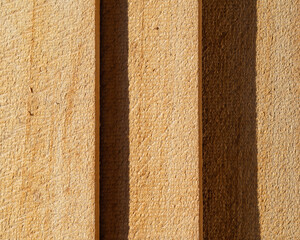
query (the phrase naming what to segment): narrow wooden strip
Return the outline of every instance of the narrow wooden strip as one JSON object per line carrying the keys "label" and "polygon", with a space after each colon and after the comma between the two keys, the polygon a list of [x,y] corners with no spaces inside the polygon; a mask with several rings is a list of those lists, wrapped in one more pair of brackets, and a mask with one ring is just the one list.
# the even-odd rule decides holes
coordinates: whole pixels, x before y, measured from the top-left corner
{"label": "narrow wooden strip", "polygon": [[128,6],[128,46],[129,108],[129,239],[199,239],[199,215],[200,211],[199,192],[199,108],[198,103],[199,95],[198,91],[199,83],[199,67],[198,0],[187,1],[183,0],[160,1],[156,0],[148,1],[130,0]]}
{"label": "narrow wooden strip", "polygon": [[257,99],[257,143],[258,165],[258,204],[260,216],[260,223],[261,239],[298,239],[300,235],[300,184],[299,180],[300,172],[300,60],[300,30],[299,26],[300,18],[300,0],[282,1],[263,0],[257,2],[257,38],[256,43]]}
{"label": "narrow wooden strip", "polygon": [[100,0],[95,0],[95,184],[94,188],[95,194],[95,239],[100,239]]}
{"label": "narrow wooden strip", "polygon": [[29,1],[1,1],[0,22],[0,43],[1,47],[0,58],[0,179],[0,239],[95,239],[95,195],[95,159],[98,154],[95,150],[95,111],[97,98],[95,94],[95,33],[95,2],[86,0],[75,1],[53,0],[45,1],[41,0]]}
{"label": "narrow wooden strip", "polygon": [[202,30],[203,32],[202,19],[203,15],[202,14],[202,0],[198,0],[198,72],[198,78],[199,76],[198,83],[198,116],[199,132],[198,136],[199,146],[199,171],[198,175],[199,179],[199,199],[200,203],[199,212],[199,239],[202,240],[204,239],[203,226],[204,222],[203,215],[203,204],[204,206],[203,199],[203,98],[202,94],[203,90],[203,74],[202,76],[203,71],[202,66],[203,62],[202,57],[202,52],[203,46],[202,41]]}

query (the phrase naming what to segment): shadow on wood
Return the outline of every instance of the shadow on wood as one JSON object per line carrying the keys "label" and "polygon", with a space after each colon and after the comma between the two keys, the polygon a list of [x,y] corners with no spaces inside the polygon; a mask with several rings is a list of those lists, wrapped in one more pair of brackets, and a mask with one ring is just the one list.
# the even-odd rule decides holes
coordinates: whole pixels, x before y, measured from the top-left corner
{"label": "shadow on wood", "polygon": [[203,0],[203,127],[203,190],[204,212],[204,239],[260,239],[260,232],[257,193],[257,158],[256,125],[256,37],[257,26],[256,15],[256,0],[235,0],[230,2],[222,0]]}
{"label": "shadow on wood", "polygon": [[102,0],[100,9],[101,13],[101,42],[101,78],[101,94],[101,128],[100,132],[101,136],[101,144],[100,190],[100,200],[101,204],[100,211],[100,229],[101,239],[126,239],[128,235],[129,193],[129,144],[128,140],[129,128],[128,116],[129,112],[128,83],[128,30],[127,1],[106,0]]}

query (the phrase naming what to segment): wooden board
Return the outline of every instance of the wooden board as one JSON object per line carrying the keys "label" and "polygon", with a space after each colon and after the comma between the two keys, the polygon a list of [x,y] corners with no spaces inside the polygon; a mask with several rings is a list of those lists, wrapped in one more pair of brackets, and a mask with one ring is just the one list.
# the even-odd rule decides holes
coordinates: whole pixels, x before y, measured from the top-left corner
{"label": "wooden board", "polygon": [[101,236],[105,239],[172,239],[200,239],[200,178],[199,174],[200,158],[199,115],[199,63],[199,6],[197,0],[147,1],[134,0],[124,1],[103,0],[101,7]]}
{"label": "wooden board", "polygon": [[300,0],[282,1],[263,0],[258,2],[257,9],[256,69],[257,73],[256,81],[257,85],[256,93],[257,99],[257,134],[258,184],[258,205],[260,216],[260,225],[261,239],[299,239],[300,233],[300,122],[300,29],[299,25],[300,19]]}
{"label": "wooden board", "polygon": [[95,149],[97,131],[96,126],[97,117],[95,99],[96,76],[95,29],[95,2],[83,0],[77,1],[52,0],[46,1],[41,0],[29,1],[16,0],[18,1],[1,1],[0,6],[0,150],[0,190],[0,239],[94,239],[96,233],[97,209],[95,180],[97,153]]}
{"label": "wooden board", "polygon": [[199,159],[199,109],[198,102],[199,72],[198,45],[199,41],[198,24],[198,0],[188,1],[184,0],[172,1],[153,1],[145,2],[136,0],[129,1],[128,10],[129,20],[128,29],[129,49],[128,53],[129,97],[129,184],[130,188],[129,227],[129,239],[197,239],[199,235]]}
{"label": "wooden board", "polygon": [[204,224],[204,239],[299,239],[300,214],[299,201],[300,150],[299,145],[300,102],[299,39],[299,0],[284,1],[262,0],[236,0],[232,1],[218,0],[203,0],[203,166]]}

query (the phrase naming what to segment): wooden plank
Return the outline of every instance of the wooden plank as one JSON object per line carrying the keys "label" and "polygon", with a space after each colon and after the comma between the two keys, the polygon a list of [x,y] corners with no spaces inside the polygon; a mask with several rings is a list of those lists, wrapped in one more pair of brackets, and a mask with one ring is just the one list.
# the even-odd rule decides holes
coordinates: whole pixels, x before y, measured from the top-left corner
{"label": "wooden plank", "polygon": [[299,181],[300,169],[299,127],[300,111],[299,30],[299,14],[300,0],[285,1],[258,0],[203,0],[203,166],[204,224],[204,239],[298,239],[300,235]]}
{"label": "wooden plank", "polygon": [[200,232],[199,224],[200,202],[200,187],[199,166],[200,161],[199,124],[199,64],[199,9],[197,0],[145,1],[132,0],[126,1],[115,1],[103,0],[101,7],[101,172],[101,235],[104,239],[172,239],[198,239]]}
{"label": "wooden plank", "polygon": [[257,3],[257,27],[256,54],[257,88],[256,92],[257,98],[257,144],[258,166],[258,204],[260,216],[260,225],[261,239],[298,239],[300,235],[300,184],[299,180],[300,172],[300,59],[300,33],[299,22],[300,0],[281,1],[262,0]]}
{"label": "wooden plank", "polygon": [[0,159],[1,163],[0,174],[1,179],[0,184],[0,239],[93,239],[97,230],[95,226],[96,207],[95,162],[98,154],[95,150],[96,130],[95,77],[96,66],[95,55],[95,2],[85,0],[75,1],[53,0],[45,1],[41,0],[25,1],[1,1],[0,22],[0,123]]}
{"label": "wooden plank", "polygon": [[167,1],[145,1],[131,0],[128,6],[128,37],[129,41],[128,62],[129,88],[129,194],[129,239],[199,239],[199,122],[198,89],[199,85],[198,32],[198,0],[187,1],[183,0]]}

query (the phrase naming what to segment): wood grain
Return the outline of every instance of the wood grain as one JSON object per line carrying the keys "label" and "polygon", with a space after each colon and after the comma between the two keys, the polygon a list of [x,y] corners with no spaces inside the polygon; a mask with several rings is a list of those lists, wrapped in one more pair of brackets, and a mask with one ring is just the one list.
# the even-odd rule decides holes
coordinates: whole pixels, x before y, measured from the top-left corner
{"label": "wood grain", "polygon": [[183,0],[169,1],[146,1],[130,0],[128,6],[128,41],[129,119],[129,239],[199,239],[199,211],[200,207],[199,176],[199,110],[198,101],[199,73],[198,69],[199,63],[198,0],[188,1]]}
{"label": "wood grain", "polygon": [[50,0],[18,1],[1,1],[0,22],[0,135],[0,159],[1,163],[0,174],[1,178],[0,185],[0,239],[95,239],[96,194],[95,189],[95,162],[97,154],[95,150],[96,119],[95,88],[95,2],[86,0],[74,1]]}
{"label": "wood grain", "polygon": [[300,150],[299,143],[300,96],[299,45],[299,0],[284,1],[260,0],[236,0],[232,1],[216,0],[203,0],[203,166],[204,224],[204,239],[299,239],[300,214],[299,201]]}
{"label": "wood grain", "polygon": [[161,1],[153,0],[149,1],[131,0],[102,0],[101,5],[101,238],[106,239],[199,239],[200,233],[199,221],[200,207],[200,185],[199,166],[200,160],[199,115],[199,57],[199,10],[198,0],[187,1],[181,0]]}
{"label": "wood grain", "polygon": [[256,92],[257,100],[257,143],[258,165],[258,203],[260,215],[260,223],[261,239],[299,239],[300,233],[300,183],[299,179],[300,173],[300,67],[300,33],[299,22],[300,0],[280,1],[263,0],[257,3],[257,27],[256,52],[257,88]]}

